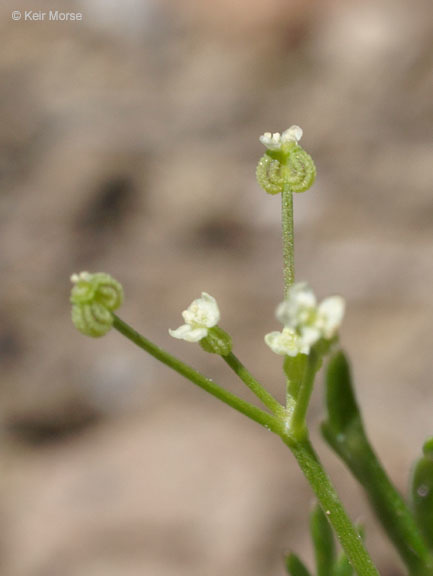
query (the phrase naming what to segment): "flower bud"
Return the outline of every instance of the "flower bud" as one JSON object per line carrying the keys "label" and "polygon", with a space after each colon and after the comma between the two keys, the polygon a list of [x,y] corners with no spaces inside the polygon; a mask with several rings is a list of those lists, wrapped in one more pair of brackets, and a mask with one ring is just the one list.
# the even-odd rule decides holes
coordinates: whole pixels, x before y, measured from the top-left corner
{"label": "flower bud", "polygon": [[72,304],[72,320],[76,328],[84,334],[93,337],[100,337],[104,335],[111,329],[113,322],[113,311],[120,307],[123,301],[123,289],[120,283],[108,274],[102,273],[97,273],[93,274],[87,272],[71,275],[71,280],[74,284],[71,293],[70,300]]}
{"label": "flower bud", "polygon": [[214,326],[208,330],[207,336],[200,340],[200,346],[207,352],[217,354],[222,356],[226,356],[231,353],[232,347],[232,340],[229,334],[224,331],[223,329],[218,326]]}

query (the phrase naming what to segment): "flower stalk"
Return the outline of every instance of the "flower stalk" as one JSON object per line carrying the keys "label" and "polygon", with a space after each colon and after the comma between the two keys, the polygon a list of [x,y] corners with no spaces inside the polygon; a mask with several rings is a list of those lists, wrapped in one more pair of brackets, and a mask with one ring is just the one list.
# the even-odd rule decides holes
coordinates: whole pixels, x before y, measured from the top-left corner
{"label": "flower stalk", "polygon": [[286,184],[282,192],[282,233],[283,255],[283,266],[284,288],[284,300],[288,297],[290,287],[294,284],[295,280],[294,240],[294,225],[293,202],[293,194],[290,189],[288,184]]}
{"label": "flower stalk", "polygon": [[281,420],[254,406],[240,398],[223,388],[188,365],[159,347],[136,331],[132,327],[113,313],[113,328],[156,359],[220,400],[231,407],[267,429],[272,431],[277,434],[282,433],[283,425]]}

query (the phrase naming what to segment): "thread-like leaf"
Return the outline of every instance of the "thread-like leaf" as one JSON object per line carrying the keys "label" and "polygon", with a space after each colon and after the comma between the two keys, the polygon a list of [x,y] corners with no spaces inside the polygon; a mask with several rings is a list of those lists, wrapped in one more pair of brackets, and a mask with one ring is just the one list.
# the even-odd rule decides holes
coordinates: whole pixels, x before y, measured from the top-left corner
{"label": "thread-like leaf", "polygon": [[335,543],[332,529],[325,514],[317,503],[312,512],[310,519],[310,527],[315,556],[317,576],[331,576],[335,560]]}
{"label": "thread-like leaf", "polygon": [[294,576],[311,576],[309,571],[299,557],[293,553],[286,556],[285,561],[286,570],[289,575]]}

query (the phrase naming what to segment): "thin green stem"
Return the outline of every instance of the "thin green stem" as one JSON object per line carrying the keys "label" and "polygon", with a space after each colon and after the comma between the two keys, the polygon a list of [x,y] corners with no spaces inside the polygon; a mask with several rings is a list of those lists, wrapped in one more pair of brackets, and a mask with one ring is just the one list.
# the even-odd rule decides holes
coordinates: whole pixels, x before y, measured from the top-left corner
{"label": "thin green stem", "polygon": [[139,333],[113,313],[113,327],[119,332],[139,347],[161,362],[186,378],[207,392],[259,424],[279,435],[282,433],[282,424],[281,420],[252,405],[226,390],[191,367],[157,346]]}
{"label": "thin green stem", "polygon": [[294,246],[294,227],[293,204],[293,194],[287,185],[283,189],[282,195],[282,230],[283,256],[284,292],[284,298],[287,298],[289,290],[295,280]]}
{"label": "thin green stem", "polygon": [[[269,414],[237,397],[177,358],[167,353],[140,334],[113,313],[113,327],[132,342],[169,367],[220,400],[259,424],[280,436],[293,453],[300,467],[313,489],[323,509],[332,525],[347,556],[358,576],[379,576],[356,530],[352,524],[332,485],[310,443],[305,432],[302,439],[287,433],[283,419]],[[232,357],[228,363],[245,377],[247,371],[243,372],[241,363]],[[248,381],[250,386],[257,382],[253,379]],[[260,390],[264,390],[260,384]]]}
{"label": "thin green stem", "polygon": [[313,347],[308,357],[307,363],[301,384],[297,395],[296,402],[290,424],[290,428],[291,432],[294,436],[301,437],[305,436],[306,424],[306,415],[312,392],[316,373],[318,369],[320,361],[320,357],[317,351]]}
{"label": "thin green stem", "polygon": [[277,416],[285,417],[286,413],[285,409],[251,374],[236,356],[232,353],[222,357],[230,367],[248,387],[262,402],[269,410]]}
{"label": "thin green stem", "polygon": [[311,486],[323,510],[334,529],[340,543],[356,573],[360,576],[380,576],[363,544],[362,540],[346,512],[333,486],[308,438],[298,441],[289,436],[282,436],[283,440],[293,453],[301,469]]}

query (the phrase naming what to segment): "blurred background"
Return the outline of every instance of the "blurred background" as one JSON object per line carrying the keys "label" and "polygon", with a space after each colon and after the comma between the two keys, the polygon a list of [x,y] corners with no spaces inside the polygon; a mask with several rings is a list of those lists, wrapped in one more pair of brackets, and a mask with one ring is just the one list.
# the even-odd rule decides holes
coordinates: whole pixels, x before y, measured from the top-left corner
{"label": "blurred background", "polygon": [[[234,337],[236,354],[283,399],[281,363],[263,343],[263,334],[278,328],[272,313],[282,294],[279,198],[266,195],[255,182],[255,164],[264,151],[257,136],[298,124],[305,130],[302,144],[315,158],[319,177],[313,189],[295,198],[297,278],[308,280],[320,297],[341,292],[349,304],[341,340],[350,353],[368,431],[399,489],[406,493],[410,466],[432,428],[433,219],[432,168],[433,9],[430,0],[267,0],[216,0],[80,0],[5,0],[0,7],[0,362],[0,569],[3,576],[283,576],[283,553],[292,548],[313,566],[307,529],[312,495],[287,449],[277,439],[170,372],[113,332],[99,341],[83,337],[71,326],[69,305],[70,273],[84,270],[109,272],[123,282],[127,298],[120,315],[149,337],[247,399],[252,399],[220,360],[193,346],[169,338],[167,329],[181,324],[180,312],[204,289],[219,299],[223,325]],[[374,522],[359,488],[316,433],[323,413],[320,381],[309,414],[316,445],[353,517],[366,522],[368,545],[384,576],[405,573]],[[11,11],[26,10],[82,11],[83,22],[12,21]]]}

